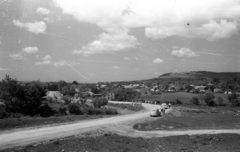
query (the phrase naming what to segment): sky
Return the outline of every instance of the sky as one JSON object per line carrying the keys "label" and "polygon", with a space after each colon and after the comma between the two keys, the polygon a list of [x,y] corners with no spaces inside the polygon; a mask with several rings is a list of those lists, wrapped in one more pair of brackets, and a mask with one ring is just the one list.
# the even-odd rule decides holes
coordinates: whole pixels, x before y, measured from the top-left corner
{"label": "sky", "polygon": [[0,79],[2,79],[7,75],[18,80],[23,81],[41,80],[42,81],[56,81],[63,80],[69,82],[75,81],[85,83],[123,81],[140,80],[154,78],[166,73],[171,72],[205,71],[224,72],[240,72],[240,0],[203,0],[199,1],[193,0],[113,0],[68,0],[0,0]]}

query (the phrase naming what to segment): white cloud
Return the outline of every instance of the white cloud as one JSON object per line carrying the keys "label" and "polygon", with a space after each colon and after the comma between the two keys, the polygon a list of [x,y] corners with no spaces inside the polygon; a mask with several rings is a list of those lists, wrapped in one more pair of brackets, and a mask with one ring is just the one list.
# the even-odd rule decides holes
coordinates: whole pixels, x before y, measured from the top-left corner
{"label": "white cloud", "polygon": [[49,61],[44,61],[40,62],[35,62],[36,65],[49,65],[53,62]]}
{"label": "white cloud", "polygon": [[122,58],[125,60],[132,60],[132,58],[126,57]]}
{"label": "white cloud", "polygon": [[38,52],[40,50],[36,47],[25,47],[27,48],[23,48],[23,51],[28,54],[34,54]]}
{"label": "white cloud", "polygon": [[81,64],[78,62],[71,62],[63,60],[61,61],[55,62],[53,65],[56,67],[67,66],[71,66]]}
{"label": "white cloud", "polygon": [[178,50],[173,50],[172,53],[172,55],[174,55],[178,57],[182,57],[186,56],[187,57],[197,57],[198,55],[194,52],[188,48],[182,48]]}
{"label": "white cloud", "polygon": [[48,61],[52,59],[50,55],[46,55],[43,59],[42,57],[42,60],[47,61]]}
{"label": "white cloud", "polygon": [[45,23],[45,22],[40,21],[40,22],[35,21],[34,23],[23,23],[17,20],[13,20],[13,24],[18,27],[20,28],[24,28],[28,31],[34,33],[34,34],[45,33],[47,27]]}
{"label": "white cloud", "polygon": [[41,62],[35,62],[36,65],[51,65],[52,63],[51,59],[52,59],[50,55],[46,55],[48,56],[43,57]]}
{"label": "white cloud", "polygon": [[5,68],[0,68],[0,71],[9,71],[11,69]]}
{"label": "white cloud", "polygon": [[92,54],[103,53],[107,53],[110,51],[119,51],[131,48],[135,48],[135,47],[140,44],[137,42],[137,38],[128,34],[128,30],[115,28],[111,28],[107,29],[104,29],[109,33],[105,33],[105,32],[99,35],[97,39],[86,46],[82,47],[82,49],[73,51],[73,54],[81,54],[87,56]]}
{"label": "white cloud", "polygon": [[114,66],[113,69],[120,69],[120,67],[116,66]]}
{"label": "white cloud", "polygon": [[17,54],[12,54],[8,55],[13,59],[16,60],[20,60],[24,59],[23,55],[19,53],[15,53]]}
{"label": "white cloud", "polygon": [[69,14],[79,21],[95,24],[103,29],[111,27],[123,27],[129,29],[139,27],[145,27],[145,35],[150,38],[156,39],[160,39],[173,36],[179,36],[189,38],[200,38],[210,40],[214,40],[223,38],[227,38],[237,33],[240,20],[240,0],[203,0],[199,1],[185,0],[173,0],[169,1],[159,0],[153,0],[150,2],[147,0],[103,0],[99,1],[93,0],[84,1],[74,0],[69,1],[63,0],[55,0],[56,4],[61,7],[64,13]]}
{"label": "white cloud", "polygon": [[140,60],[136,57],[130,58],[131,57],[125,57],[122,59],[127,60]]}
{"label": "white cloud", "polygon": [[212,41],[218,39],[223,38],[227,38],[237,33],[238,29],[238,23],[235,21],[229,22],[226,20],[221,20],[217,22],[212,20],[211,20],[206,23],[204,23],[200,26],[196,26],[194,25],[190,27],[186,25],[177,25],[172,24],[167,27],[164,26],[148,27],[145,29],[145,33],[147,37],[155,39],[160,39],[172,36],[179,36],[187,38],[205,38]]}
{"label": "white cloud", "polygon": [[164,62],[164,60],[159,58],[156,59],[152,62],[155,63],[160,63]]}
{"label": "white cloud", "polygon": [[48,9],[39,7],[37,10],[37,12],[38,14],[47,15],[50,13],[50,9],[49,11]]}

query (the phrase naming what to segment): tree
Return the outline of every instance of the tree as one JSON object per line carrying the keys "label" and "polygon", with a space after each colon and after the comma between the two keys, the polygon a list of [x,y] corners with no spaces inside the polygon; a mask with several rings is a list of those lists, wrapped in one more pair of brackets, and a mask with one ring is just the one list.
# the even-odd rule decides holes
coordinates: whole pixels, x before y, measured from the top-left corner
{"label": "tree", "polygon": [[240,100],[238,99],[238,95],[235,93],[231,94],[229,94],[228,97],[229,102],[234,106],[240,106]]}
{"label": "tree", "polygon": [[77,85],[79,83],[76,81],[71,82],[75,85]]}
{"label": "tree", "polygon": [[219,106],[225,106],[227,104],[224,104],[224,99],[220,96],[218,96],[217,101]]}
{"label": "tree", "polygon": [[36,115],[39,113],[38,108],[42,103],[44,95],[45,97],[46,95],[46,91],[42,85],[38,82],[31,82],[25,85],[19,82],[15,79],[10,78],[8,75],[2,81],[0,89],[1,93],[0,97],[1,99],[4,103],[6,107],[6,111],[9,113],[21,113],[25,115],[29,115],[31,116]]}
{"label": "tree", "polygon": [[140,95],[140,93],[131,89],[127,89],[121,88],[123,89],[119,89],[114,92],[115,96],[115,100],[120,101],[130,101],[134,99],[139,97]]}
{"label": "tree", "polygon": [[198,97],[192,97],[189,102],[196,105],[200,105],[200,101],[199,101]]}
{"label": "tree", "polygon": [[95,98],[92,103],[93,103],[93,104],[95,108],[99,108],[108,104],[108,100],[106,98],[102,97],[103,98]]}
{"label": "tree", "polygon": [[208,106],[215,106],[216,104],[215,99],[214,101],[215,97],[213,93],[206,93],[204,98],[205,102]]}
{"label": "tree", "polygon": [[68,109],[71,115],[72,114],[78,115],[82,114],[81,109],[80,111],[80,106],[79,105],[75,103],[72,103],[68,105]]}

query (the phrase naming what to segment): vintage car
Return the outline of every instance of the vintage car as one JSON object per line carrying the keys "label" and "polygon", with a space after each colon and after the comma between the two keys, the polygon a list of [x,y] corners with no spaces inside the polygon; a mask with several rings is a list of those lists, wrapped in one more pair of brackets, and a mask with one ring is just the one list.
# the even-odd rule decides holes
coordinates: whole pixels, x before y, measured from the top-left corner
{"label": "vintage car", "polygon": [[152,111],[151,109],[150,116],[153,117],[161,116],[161,113],[159,109],[153,109]]}

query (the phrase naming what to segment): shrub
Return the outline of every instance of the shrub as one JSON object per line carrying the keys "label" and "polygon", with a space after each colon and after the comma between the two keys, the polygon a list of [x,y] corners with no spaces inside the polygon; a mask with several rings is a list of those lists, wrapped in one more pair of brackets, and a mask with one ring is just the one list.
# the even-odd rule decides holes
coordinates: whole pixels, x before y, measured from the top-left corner
{"label": "shrub", "polygon": [[2,119],[7,118],[9,114],[5,111],[0,111],[0,119]]}
{"label": "shrub", "polygon": [[226,104],[224,104],[224,99],[220,96],[218,96],[217,101],[219,106],[226,106]]}
{"label": "shrub", "polygon": [[63,96],[63,98],[64,104],[69,105],[67,104],[71,103],[71,101],[69,97],[65,96]]}
{"label": "shrub", "polygon": [[72,114],[78,115],[82,114],[82,111],[80,109],[79,105],[74,103],[72,103],[68,105],[68,109],[71,115]]}
{"label": "shrub", "polygon": [[44,103],[40,105],[38,109],[38,111],[41,117],[49,117],[55,114],[54,110],[46,103]]}
{"label": "shrub", "polygon": [[106,114],[118,114],[118,111],[115,109],[110,108],[106,108]]}
{"label": "shrub", "polygon": [[182,103],[183,102],[179,99],[176,99],[176,104],[177,104],[181,105]]}
{"label": "shrub", "polygon": [[216,104],[215,99],[214,101],[215,97],[214,94],[210,93],[206,93],[204,98],[205,102],[208,106],[215,106]]}
{"label": "shrub", "polygon": [[61,107],[60,107],[58,112],[63,115],[66,115],[67,114],[66,110],[67,112],[67,108],[63,106]]}
{"label": "shrub", "polygon": [[233,105],[231,106],[240,106],[240,100],[238,99],[238,95],[235,93],[231,94],[229,94],[228,97],[229,102]]}
{"label": "shrub", "polygon": [[93,100],[93,104],[95,108],[99,108],[108,104],[108,100],[105,98],[96,98]]}
{"label": "shrub", "polygon": [[190,99],[190,103],[197,105],[200,105],[200,101],[199,101],[198,97],[193,97]]}

